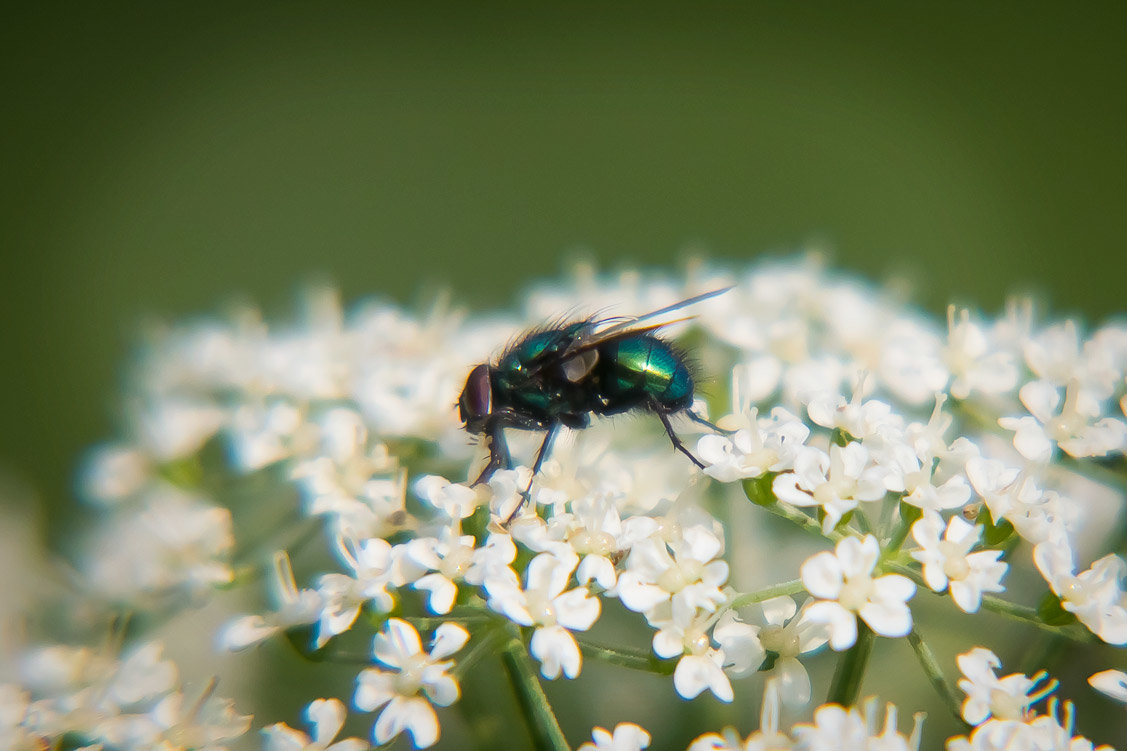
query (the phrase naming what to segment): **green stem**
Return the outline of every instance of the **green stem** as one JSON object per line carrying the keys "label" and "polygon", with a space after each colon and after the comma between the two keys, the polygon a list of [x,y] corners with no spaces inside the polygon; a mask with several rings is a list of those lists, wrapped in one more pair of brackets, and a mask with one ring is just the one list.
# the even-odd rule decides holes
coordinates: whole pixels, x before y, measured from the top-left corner
{"label": "green stem", "polygon": [[822,531],[822,526],[817,520],[798,511],[778,503],[761,506],[771,513],[795,524],[802,529],[819,537],[826,538],[836,542],[844,538],[845,534],[836,530],[832,530],[827,534]]}
{"label": "green stem", "polygon": [[1033,626],[1048,632],[1074,641],[1087,642],[1095,641],[1095,637],[1086,629],[1076,627],[1051,625],[1043,622],[1036,608],[1017,604],[989,595],[983,595],[981,608]]}
{"label": "green stem", "polygon": [[538,678],[536,667],[526,649],[523,641],[516,630],[512,629],[508,640],[502,648],[502,660],[532,736],[535,748],[541,751],[571,751],[549,703]]}
{"label": "green stem", "polygon": [[594,644],[579,640],[580,647],[583,655],[589,659],[631,669],[652,673],[666,675],[672,674],[676,667],[676,661],[659,659],[650,652]]}
{"label": "green stem", "polygon": [[[1036,608],[1013,603],[991,595],[983,595],[980,608],[995,613],[1073,641],[1082,642],[1092,642],[1097,639],[1087,629],[1075,625],[1061,626],[1045,623],[1041,618]],[[915,582],[919,588],[928,589],[921,573],[904,564],[893,561],[889,561],[882,564],[883,569],[903,575]]]}
{"label": "green stem", "polygon": [[805,589],[801,580],[797,579],[778,584],[758,591],[738,595],[731,600],[728,606],[734,610],[780,596],[797,594]]}
{"label": "green stem", "polygon": [[934,655],[928,646],[923,640],[917,629],[913,629],[906,637],[916,654],[921,666],[929,680],[947,707],[958,720],[962,721],[961,706],[951,686],[945,677]]}
{"label": "green stem", "polygon": [[838,662],[827,699],[827,703],[837,703],[843,706],[852,706],[857,699],[875,639],[875,634],[863,621],[857,618],[857,637],[853,646],[842,654]]}
{"label": "green stem", "polygon": [[881,556],[887,558],[899,552],[910,531],[912,524],[923,516],[921,510],[902,501],[899,504],[900,519],[889,540],[884,547]]}

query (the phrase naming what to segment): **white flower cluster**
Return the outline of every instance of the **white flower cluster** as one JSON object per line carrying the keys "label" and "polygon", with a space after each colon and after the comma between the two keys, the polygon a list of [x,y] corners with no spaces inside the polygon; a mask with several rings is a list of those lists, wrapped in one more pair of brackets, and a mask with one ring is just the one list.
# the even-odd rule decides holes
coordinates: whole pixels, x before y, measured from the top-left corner
{"label": "white flower cluster", "polygon": [[228,743],[247,732],[252,717],[236,713],[231,701],[214,697],[214,683],[195,693],[186,693],[175,665],[162,657],[162,644],[148,641],[122,657],[82,647],[51,646],[28,652],[20,665],[21,685],[0,685],[0,747],[20,750],[46,748],[65,736],[81,738],[83,742],[126,751],[185,748],[225,751]]}
{"label": "white flower cluster", "polygon": [[[868,649],[874,636],[919,640],[911,602],[922,587],[969,614],[986,608],[1079,643],[1127,644],[1127,596],[1115,528],[1123,519],[1127,425],[1127,326],[1111,323],[1085,336],[1074,321],[1041,322],[1021,303],[994,322],[952,307],[945,330],[891,295],[835,276],[811,259],[738,273],[697,266],[679,280],[628,273],[611,279],[583,269],[568,283],[532,290],[523,316],[469,317],[441,302],[420,316],[389,303],[368,303],[345,314],[331,290],[312,290],[298,322],[269,327],[255,309],[156,331],[131,381],[124,437],[93,452],[83,477],[82,494],[105,510],[106,522],[89,536],[80,565],[84,597],[104,609],[149,612],[205,603],[212,591],[260,581],[249,572],[267,571],[275,609],[233,618],[215,641],[235,653],[281,635],[306,655],[328,660],[353,635],[373,640],[371,665],[357,674],[353,708],[376,713],[371,740],[383,745],[405,731],[419,749],[439,740],[438,713],[460,697],[459,678],[477,662],[502,654],[509,677],[531,707],[543,699],[531,682],[580,676],[585,657],[673,674],[670,697],[735,699],[740,678],[763,672],[771,681],[756,742],[732,732],[699,738],[692,748],[841,748],[919,748],[921,726],[901,735],[892,706],[880,730],[874,710],[854,707],[859,676],[831,687],[831,700],[786,733],[779,729],[779,707],[802,712],[815,694],[805,663],[826,643],[845,660]],[[719,427],[690,442],[704,472],[671,449],[657,420],[604,420],[558,439],[534,478],[529,470],[537,436],[508,431],[516,463],[475,486],[487,448],[466,434],[455,406],[469,371],[527,328],[571,310],[610,316],[644,313],[725,286],[731,288],[692,307],[662,334],[692,341],[695,356],[731,398],[711,403]],[[65,701],[63,688],[11,687],[0,706],[21,708],[15,728],[52,741],[65,731],[85,742],[128,747],[125,732],[95,723],[157,711],[143,702],[176,695],[170,678],[158,690],[107,706]],[[822,546],[795,569],[782,566],[769,549],[754,554],[755,570],[730,577],[740,542],[726,526],[729,505],[747,501],[820,539]],[[337,740],[345,710],[336,700],[309,697],[310,736],[279,723],[264,729],[267,747],[349,750],[360,741]],[[615,598],[658,660],[588,639]],[[974,674],[973,733],[954,747],[988,748],[999,731],[983,719],[1004,716],[978,693],[986,668]],[[635,725],[594,731],[594,748],[642,748],[651,738]],[[231,713],[198,744],[170,740],[168,748],[214,748],[247,726]],[[1043,581],[1042,591],[1003,583],[1012,566]],[[921,680],[945,681],[919,646]],[[1071,735],[1070,708],[1062,726],[1054,711],[1035,719]],[[300,555],[320,538],[331,557]],[[702,428],[672,415],[679,434]],[[732,582],[758,581],[762,589],[741,593]],[[1005,720],[1026,723],[1030,701]],[[128,739],[158,733],[129,725]],[[1052,591],[1040,610],[1023,603]],[[1098,682],[1114,694],[1115,676]],[[434,638],[424,650],[420,629]]]}
{"label": "white flower cluster", "polygon": [[[1002,664],[993,652],[984,648],[976,648],[957,657],[958,665],[964,676],[957,684],[966,695],[962,708],[962,718],[975,729],[967,736],[952,738],[947,745],[948,751],[1001,751],[1005,749],[1068,749],[1072,751],[1091,751],[1094,745],[1086,738],[1073,734],[1074,712],[1071,702],[1065,702],[1063,722],[1056,699],[1049,700],[1049,712],[1039,715],[1033,707],[1055,690],[1056,681],[1045,682],[1047,675],[1043,672],[1031,677],[1016,673],[1000,678],[994,673]],[[1112,748],[1106,745],[1098,748],[1106,751]]]}

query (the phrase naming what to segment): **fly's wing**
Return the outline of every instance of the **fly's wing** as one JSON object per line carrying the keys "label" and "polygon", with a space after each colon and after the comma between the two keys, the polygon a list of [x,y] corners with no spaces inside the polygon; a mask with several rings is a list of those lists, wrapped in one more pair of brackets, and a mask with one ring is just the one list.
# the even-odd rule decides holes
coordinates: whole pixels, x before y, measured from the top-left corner
{"label": "fly's wing", "polygon": [[[550,359],[561,365],[568,380],[576,383],[594,367],[597,357],[593,350],[603,343],[652,331],[679,322],[690,320],[690,316],[643,325],[647,321],[682,309],[729,291],[733,287],[729,286],[700,294],[636,317],[617,317],[590,322],[566,347]],[[550,363],[539,363],[539,370]],[[613,322],[610,326],[599,327],[609,321]]]}
{"label": "fly's wing", "polygon": [[651,330],[689,319],[683,318],[635,329],[634,327],[644,322],[698,303],[717,296],[731,290],[733,286],[728,286],[697,295],[680,301],[654,311],[635,317],[606,319],[618,321],[612,325],[592,333],[586,340],[578,336],[572,347],[591,345],[589,339],[595,339],[600,342],[629,330],[634,333]]}

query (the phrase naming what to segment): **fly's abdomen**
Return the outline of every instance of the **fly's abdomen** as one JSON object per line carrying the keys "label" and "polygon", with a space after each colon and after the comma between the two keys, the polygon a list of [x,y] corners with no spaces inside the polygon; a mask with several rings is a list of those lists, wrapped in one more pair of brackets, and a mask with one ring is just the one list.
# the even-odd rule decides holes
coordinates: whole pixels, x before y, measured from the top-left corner
{"label": "fly's abdomen", "polygon": [[649,403],[657,406],[661,411],[672,412],[691,406],[693,395],[693,380],[682,358],[665,342],[653,336],[639,335],[607,342],[599,346],[598,383],[603,406],[595,411],[604,414],[613,414]]}

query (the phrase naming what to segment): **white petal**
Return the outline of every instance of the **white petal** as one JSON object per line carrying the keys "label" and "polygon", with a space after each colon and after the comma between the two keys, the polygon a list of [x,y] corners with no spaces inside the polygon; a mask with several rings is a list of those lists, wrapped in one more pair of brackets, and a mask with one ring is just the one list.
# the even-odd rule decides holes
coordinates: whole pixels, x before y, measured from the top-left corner
{"label": "white petal", "polygon": [[570,632],[559,626],[550,626],[536,629],[530,642],[530,653],[541,662],[541,673],[545,678],[554,679],[558,677],[561,671],[569,680],[579,674],[581,665],[581,656],[578,645]]}
{"label": "white petal", "polygon": [[310,703],[306,710],[305,714],[312,731],[312,737],[314,742],[323,746],[328,745],[339,732],[343,725],[346,713],[344,706],[338,699],[319,699]]}
{"label": "white petal", "polygon": [[808,591],[816,597],[827,599],[835,599],[841,591],[844,582],[842,569],[837,557],[827,551],[816,554],[807,559],[801,566],[800,571],[801,580]]}
{"label": "white petal", "polygon": [[836,651],[841,651],[855,644],[857,634],[855,614],[847,610],[835,601],[821,601],[810,604],[806,610],[806,618],[814,623],[824,624],[829,628],[830,636],[830,647]]}
{"label": "white petal", "polygon": [[443,623],[436,629],[430,654],[433,659],[440,659],[452,655],[461,649],[469,639],[469,632],[460,625],[453,623]]}
{"label": "white petal", "polygon": [[686,655],[679,661],[674,674],[674,685],[678,694],[686,699],[693,699],[707,688],[721,701],[732,702],[734,695],[730,682],[717,663],[708,656],[698,656]]}
{"label": "white petal", "polygon": [[791,657],[780,657],[775,664],[775,670],[780,682],[779,686],[781,702],[791,707],[805,706],[811,699],[811,684],[809,676],[805,668],[798,659]]}
{"label": "white petal", "polygon": [[568,629],[584,631],[590,628],[598,618],[600,613],[600,603],[598,599],[589,597],[586,588],[576,588],[557,597],[553,602],[558,623]]}
{"label": "white petal", "polygon": [[382,712],[373,729],[373,739],[380,745],[385,744],[405,730],[409,733],[416,748],[426,748],[434,744],[439,736],[439,727],[437,717],[431,705],[425,700],[419,697],[397,697]]}
{"label": "white petal", "polygon": [[888,574],[874,580],[877,596],[882,600],[893,600],[901,602],[905,602],[913,597],[916,592],[916,585],[909,578],[895,574]]}
{"label": "white petal", "polygon": [[373,655],[379,661],[389,666],[398,667],[403,665],[405,658],[422,653],[422,648],[420,638],[414,627],[409,623],[397,618],[391,618],[384,624],[384,629],[373,640]]}
{"label": "white petal", "polygon": [[883,636],[892,637],[906,636],[911,630],[912,624],[911,611],[905,604],[893,602],[871,602],[864,605],[858,613],[873,631]]}
{"label": "white petal", "polygon": [[1093,674],[1088,680],[1089,684],[1095,689],[1120,702],[1127,703],[1127,673],[1118,670],[1110,669]]}
{"label": "white petal", "polygon": [[765,622],[771,625],[780,626],[795,615],[797,608],[795,601],[790,597],[785,595],[763,601],[760,605],[762,609]]}

